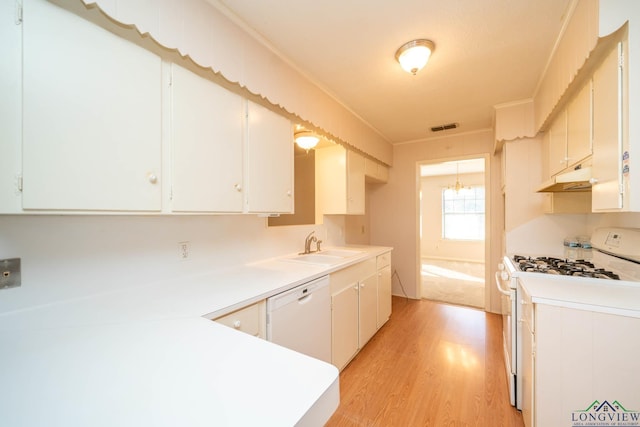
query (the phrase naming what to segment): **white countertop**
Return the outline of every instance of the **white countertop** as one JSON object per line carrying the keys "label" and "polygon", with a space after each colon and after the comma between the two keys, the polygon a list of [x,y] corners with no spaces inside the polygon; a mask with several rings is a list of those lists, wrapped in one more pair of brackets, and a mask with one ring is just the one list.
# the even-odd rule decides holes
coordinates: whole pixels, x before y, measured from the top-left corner
{"label": "white countertop", "polygon": [[207,320],[392,249],[381,247],[358,247],[363,253],[332,266],[297,263],[273,259],[201,275],[136,286],[129,289],[0,315],[0,425],[13,426],[196,426],[270,426],[317,425],[320,420],[327,420],[339,405],[338,371],[334,366]]}
{"label": "white countertop", "polygon": [[531,297],[534,303],[544,304],[612,314],[634,317],[640,317],[640,283],[621,282],[601,279],[588,279],[577,277],[557,276],[542,274],[519,275],[519,281]]}

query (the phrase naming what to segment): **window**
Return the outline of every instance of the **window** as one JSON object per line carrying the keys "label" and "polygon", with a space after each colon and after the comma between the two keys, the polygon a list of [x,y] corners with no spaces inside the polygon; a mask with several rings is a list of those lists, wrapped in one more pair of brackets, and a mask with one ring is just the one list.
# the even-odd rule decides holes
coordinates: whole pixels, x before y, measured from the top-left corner
{"label": "window", "polygon": [[484,240],[485,232],[485,190],[483,186],[478,186],[474,187],[460,189],[457,193],[454,189],[443,189],[442,194],[443,217],[442,230],[442,235],[444,239],[458,240]]}

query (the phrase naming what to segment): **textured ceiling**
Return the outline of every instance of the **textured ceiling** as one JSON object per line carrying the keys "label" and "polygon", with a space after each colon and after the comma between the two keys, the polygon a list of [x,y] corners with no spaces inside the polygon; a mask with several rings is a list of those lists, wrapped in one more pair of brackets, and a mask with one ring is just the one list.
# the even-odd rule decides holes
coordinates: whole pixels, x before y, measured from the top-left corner
{"label": "textured ceiling", "polygon": [[[228,9],[269,43],[279,53],[375,129],[391,143],[414,141],[441,135],[491,128],[494,105],[532,97],[564,21],[571,0],[297,0],[209,0],[212,4]],[[415,38],[427,38],[435,42],[436,48],[427,66],[414,77],[400,68],[394,57],[397,47]],[[430,127],[454,122],[461,124],[458,129],[432,134]]]}

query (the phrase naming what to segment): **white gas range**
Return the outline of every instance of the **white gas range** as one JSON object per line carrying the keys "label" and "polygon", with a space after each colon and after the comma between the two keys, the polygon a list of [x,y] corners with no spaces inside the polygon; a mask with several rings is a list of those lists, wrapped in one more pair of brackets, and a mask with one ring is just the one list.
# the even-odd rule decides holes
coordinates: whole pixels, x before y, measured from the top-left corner
{"label": "white gas range", "polygon": [[519,278],[535,277],[539,280],[549,274],[549,279],[570,283],[599,284],[607,283],[640,287],[640,229],[620,228],[601,228],[595,230],[591,237],[590,248],[580,254],[589,254],[588,259],[572,259],[557,255],[544,256],[521,254],[513,254],[505,256],[496,275],[496,284],[502,295],[503,330],[505,362],[510,388],[511,403],[519,409],[522,409],[522,384],[520,372],[522,346],[521,339],[521,310],[518,283]]}

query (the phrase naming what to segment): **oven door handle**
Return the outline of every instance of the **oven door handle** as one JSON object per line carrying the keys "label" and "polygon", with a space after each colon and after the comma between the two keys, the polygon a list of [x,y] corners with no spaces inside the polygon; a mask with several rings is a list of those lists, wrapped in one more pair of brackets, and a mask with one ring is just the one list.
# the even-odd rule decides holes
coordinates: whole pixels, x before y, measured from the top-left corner
{"label": "oven door handle", "polygon": [[512,297],[511,296],[511,291],[506,291],[502,289],[501,285],[501,281],[500,272],[496,272],[495,274],[496,286],[500,293],[506,296]]}

